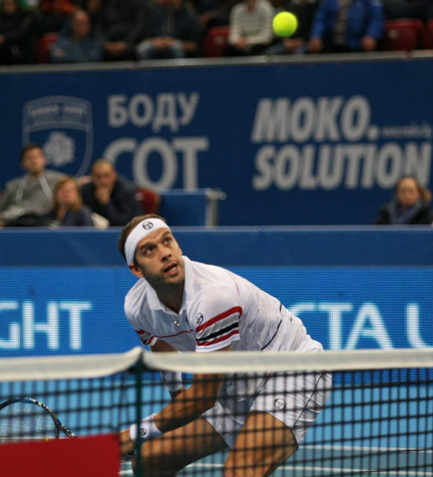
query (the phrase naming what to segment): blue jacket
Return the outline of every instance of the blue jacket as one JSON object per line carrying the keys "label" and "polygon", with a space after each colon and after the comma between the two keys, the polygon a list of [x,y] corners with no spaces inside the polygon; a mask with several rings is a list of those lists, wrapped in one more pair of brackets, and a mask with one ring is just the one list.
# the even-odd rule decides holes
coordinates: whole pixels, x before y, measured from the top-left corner
{"label": "blue jacket", "polygon": [[[354,51],[359,50],[360,41],[365,36],[370,36],[378,40],[383,35],[384,15],[381,0],[352,0],[352,4],[350,5],[347,18],[346,37],[346,43],[349,48]],[[338,0],[322,0],[316,11],[311,32],[311,38],[316,37],[324,39],[332,39],[333,32],[335,23],[337,19],[340,6]]]}

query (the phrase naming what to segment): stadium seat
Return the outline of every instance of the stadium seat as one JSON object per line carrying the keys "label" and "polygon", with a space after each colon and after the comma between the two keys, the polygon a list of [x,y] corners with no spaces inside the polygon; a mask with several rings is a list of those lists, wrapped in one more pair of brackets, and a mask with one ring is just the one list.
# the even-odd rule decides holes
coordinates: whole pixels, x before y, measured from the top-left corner
{"label": "stadium seat", "polygon": [[229,26],[216,26],[211,28],[210,28],[204,40],[203,46],[204,56],[207,57],[220,57],[224,56],[224,51],[226,46],[228,42],[229,30]]}
{"label": "stadium seat", "polygon": [[143,210],[143,213],[148,214],[155,214],[159,213],[160,204],[161,200],[160,196],[155,192],[149,189],[141,187],[136,187],[135,192],[135,196],[141,205]]}
{"label": "stadium seat", "polygon": [[421,39],[421,35],[423,28],[423,23],[421,20],[413,19],[401,19],[397,20],[390,20],[385,22],[385,34],[382,49],[388,51],[411,51],[420,47]]}
{"label": "stadium seat", "polygon": [[424,49],[433,49],[433,20],[429,20],[425,26],[423,31],[422,38],[422,45]]}
{"label": "stadium seat", "polygon": [[38,63],[45,64],[49,62],[49,58],[50,48],[57,42],[59,34],[55,32],[50,32],[46,33],[36,40],[36,52]]}

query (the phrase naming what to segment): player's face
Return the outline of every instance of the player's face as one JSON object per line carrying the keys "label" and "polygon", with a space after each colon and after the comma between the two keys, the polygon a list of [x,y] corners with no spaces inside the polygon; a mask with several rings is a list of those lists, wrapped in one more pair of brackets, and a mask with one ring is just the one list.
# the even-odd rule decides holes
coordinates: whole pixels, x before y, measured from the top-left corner
{"label": "player's face", "polygon": [[417,185],[414,179],[410,178],[405,178],[400,181],[397,191],[397,196],[398,200],[403,207],[410,207],[414,206],[419,199],[420,195]]}
{"label": "player's face", "polygon": [[24,169],[28,172],[28,174],[36,176],[43,173],[46,163],[46,159],[44,154],[42,150],[38,148],[34,148],[27,151],[24,155],[22,159],[22,165]]}
{"label": "player's face", "polygon": [[182,251],[170,231],[164,228],[157,230],[145,237],[138,243],[135,255],[136,265],[131,267],[131,271],[136,275],[146,278],[153,288],[157,289],[161,286],[170,284],[175,285],[179,285],[183,283],[185,275],[184,270],[184,263],[182,259]]}

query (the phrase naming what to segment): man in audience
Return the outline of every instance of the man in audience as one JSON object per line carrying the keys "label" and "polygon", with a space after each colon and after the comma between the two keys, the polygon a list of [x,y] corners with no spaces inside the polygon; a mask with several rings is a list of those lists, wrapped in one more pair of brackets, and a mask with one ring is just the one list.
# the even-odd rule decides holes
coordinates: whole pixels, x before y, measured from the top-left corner
{"label": "man in audience", "polygon": [[103,5],[98,17],[95,27],[95,34],[103,40],[104,60],[111,61],[121,61],[134,59],[134,49],[139,40],[143,37],[143,30],[147,33],[148,15],[148,10],[147,3],[139,0],[107,0]]}
{"label": "man in audience", "polygon": [[311,32],[311,37],[309,43],[309,52],[314,53],[338,53],[356,51],[362,51],[369,52],[377,49],[378,41],[383,34],[384,20],[383,6],[380,0],[322,0],[316,11]]}
{"label": "man in audience", "polygon": [[270,3],[266,0],[243,0],[242,2],[234,6],[230,15],[230,26],[229,43],[226,50],[226,56],[248,56],[262,53],[264,49],[271,44],[273,37],[272,27],[273,9]]}
{"label": "man in audience", "polygon": [[196,55],[200,36],[200,28],[198,18],[186,5],[183,0],[158,0],[156,8],[153,13],[150,26],[149,37],[145,39],[137,45],[136,54],[139,59],[170,59],[191,57]]}
{"label": "man in audience", "polygon": [[22,148],[21,153],[21,166],[27,172],[24,176],[13,179],[6,184],[5,191],[0,200],[0,224],[8,226],[38,226],[45,225],[45,215],[51,210],[53,202],[53,190],[56,182],[64,175],[58,172],[45,169],[47,162],[45,155],[41,147],[35,143],[31,143]]}
{"label": "man in audience", "polygon": [[94,162],[91,172],[91,181],[82,186],[82,194],[83,202],[94,212],[106,218],[109,222],[111,226],[120,226],[124,225],[133,217],[143,213],[141,206],[135,197],[135,188],[126,179],[119,177],[112,163],[106,159],[102,158]]}
{"label": "man in audience", "polygon": [[91,22],[90,15],[86,12],[82,10],[77,10],[72,17],[70,27],[66,35],[61,35],[59,39],[50,51],[50,60],[54,63],[68,63],[91,62],[99,62],[102,58],[102,44],[96,39],[91,36]]}

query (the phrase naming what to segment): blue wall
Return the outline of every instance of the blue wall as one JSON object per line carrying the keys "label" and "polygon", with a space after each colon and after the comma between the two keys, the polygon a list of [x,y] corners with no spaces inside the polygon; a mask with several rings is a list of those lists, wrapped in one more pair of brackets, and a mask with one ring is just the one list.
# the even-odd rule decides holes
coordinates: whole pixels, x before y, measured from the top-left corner
{"label": "blue wall", "polygon": [[348,62],[331,60],[316,62],[311,59],[281,63],[239,63],[208,65],[197,63],[186,68],[117,68],[75,72],[66,68],[0,74],[0,146],[4,159],[0,173],[0,188],[9,179],[20,174],[19,148],[28,141],[38,141],[43,145],[53,168],[76,175],[87,174],[92,161],[103,155],[111,159],[121,173],[143,186],[158,189],[178,189],[219,188],[227,193],[227,200],[220,204],[220,225],[294,225],[371,224],[382,202],[388,200],[399,177],[404,173],[413,173],[426,187],[432,184],[433,92],[433,58],[356,59],[356,54]]}
{"label": "blue wall", "polygon": [[[433,329],[431,316],[433,311],[433,230],[429,228],[383,228],[368,227],[349,230],[340,228],[275,228],[201,229],[173,228],[185,254],[193,259],[224,266],[249,279],[275,296],[302,318],[310,333],[329,349],[433,347]],[[139,343],[123,316],[123,296],[135,281],[115,248],[119,230],[101,231],[72,230],[68,232],[39,230],[4,230],[0,234],[0,356],[68,354],[123,352]]]}

